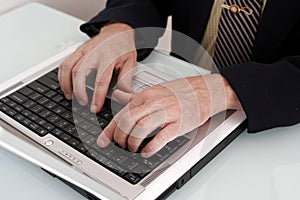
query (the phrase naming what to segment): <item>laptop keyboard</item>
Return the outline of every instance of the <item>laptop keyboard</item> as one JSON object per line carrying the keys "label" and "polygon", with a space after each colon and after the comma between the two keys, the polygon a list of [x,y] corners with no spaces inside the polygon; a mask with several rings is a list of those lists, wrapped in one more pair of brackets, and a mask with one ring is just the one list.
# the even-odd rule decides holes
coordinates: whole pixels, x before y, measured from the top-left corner
{"label": "laptop keyboard", "polygon": [[[97,137],[113,118],[113,117],[121,108],[121,106],[107,98],[101,111],[96,114],[90,112],[88,106],[84,107],[79,105],[75,100],[70,101],[65,98],[60,88],[57,77],[58,70],[56,69],[6,97],[0,99],[0,110],[41,137],[51,134],[68,145],[124,179],[132,184],[136,184],[168,158],[181,147],[190,140],[185,136],[179,137],[169,143],[158,152],[149,158],[142,158],[139,153],[134,153],[120,147],[114,142],[105,148],[98,147],[96,143]],[[139,151],[152,139],[159,130],[155,130],[149,137],[144,140],[140,146]]]}

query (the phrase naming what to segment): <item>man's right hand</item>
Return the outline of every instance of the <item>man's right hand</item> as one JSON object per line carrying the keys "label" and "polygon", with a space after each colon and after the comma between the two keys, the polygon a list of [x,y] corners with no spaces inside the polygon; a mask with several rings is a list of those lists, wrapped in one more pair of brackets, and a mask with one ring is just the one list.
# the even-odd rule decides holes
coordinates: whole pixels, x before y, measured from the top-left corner
{"label": "man's right hand", "polygon": [[135,46],[133,29],[128,25],[121,23],[113,23],[115,24],[110,24],[103,27],[98,35],[94,37],[80,47],[71,55],[67,59],[63,61],[59,67],[59,73],[58,77],[60,85],[67,99],[72,99],[73,93],[77,98],[78,102],[82,105],[88,105],[88,97],[86,91],[86,78],[93,69],[97,69],[97,74],[95,82],[95,89],[93,99],[91,105],[91,112],[99,112],[103,105],[112,77],[114,71],[118,73],[118,80],[117,85],[118,89],[126,93],[132,93],[132,78],[134,74],[136,66],[136,58],[137,56]]}

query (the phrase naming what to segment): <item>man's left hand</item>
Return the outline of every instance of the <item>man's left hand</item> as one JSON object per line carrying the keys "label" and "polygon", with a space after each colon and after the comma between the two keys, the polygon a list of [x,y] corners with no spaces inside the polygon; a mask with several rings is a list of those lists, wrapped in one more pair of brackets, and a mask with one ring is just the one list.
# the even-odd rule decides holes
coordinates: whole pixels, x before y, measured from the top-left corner
{"label": "man's left hand", "polygon": [[[134,94],[130,97],[129,103],[118,113],[98,138],[97,143],[100,147],[105,147],[113,140],[117,142],[120,146],[124,148],[128,147],[129,151],[136,152],[144,139],[152,132],[159,127],[162,128],[151,141],[142,149],[141,154],[145,157],[149,157],[158,151],[169,142],[177,137],[187,133],[200,126],[212,116],[227,109],[242,109],[239,101],[234,92],[226,80],[219,74],[213,74],[211,75],[185,78],[163,83],[146,89],[140,93]],[[122,94],[116,93],[116,97],[123,99]]]}

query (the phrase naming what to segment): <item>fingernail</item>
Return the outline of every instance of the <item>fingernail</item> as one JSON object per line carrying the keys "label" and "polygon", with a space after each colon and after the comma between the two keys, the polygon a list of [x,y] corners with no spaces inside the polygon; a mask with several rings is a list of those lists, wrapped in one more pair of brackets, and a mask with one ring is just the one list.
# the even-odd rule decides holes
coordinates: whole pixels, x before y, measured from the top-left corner
{"label": "fingernail", "polygon": [[86,105],[85,101],[81,99],[78,99],[79,104],[83,106]]}
{"label": "fingernail", "polygon": [[70,100],[71,98],[71,97],[70,93],[65,93],[66,98]]}
{"label": "fingernail", "polygon": [[101,147],[105,147],[106,145],[105,141],[101,138],[98,138],[97,140],[97,144]]}
{"label": "fingernail", "polygon": [[151,157],[152,154],[148,152],[143,149],[141,152],[141,156],[145,158],[147,158]]}
{"label": "fingernail", "polygon": [[97,106],[96,105],[92,105],[91,108],[91,112],[96,113],[97,109]]}

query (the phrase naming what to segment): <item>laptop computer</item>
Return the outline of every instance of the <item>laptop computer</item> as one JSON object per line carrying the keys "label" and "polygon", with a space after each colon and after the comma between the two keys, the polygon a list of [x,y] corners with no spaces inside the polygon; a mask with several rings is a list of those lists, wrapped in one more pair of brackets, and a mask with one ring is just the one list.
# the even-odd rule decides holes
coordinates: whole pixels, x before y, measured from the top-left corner
{"label": "laptop computer", "polygon": [[[176,139],[168,144],[153,156],[147,159],[142,157],[138,154],[119,148],[117,144],[113,144],[104,149],[98,147],[95,141],[100,132],[122,107],[108,97],[103,109],[96,115],[90,114],[88,108],[79,106],[75,101],[71,102],[66,100],[63,96],[57,81],[57,68],[60,62],[79,46],[75,45],[69,49],[13,78],[1,85],[0,96],[0,108],[1,126],[10,132],[0,133],[0,145],[14,152],[64,180],[69,184],[91,199],[164,199],[177,189],[179,189],[218,153],[232,141],[244,128],[243,123],[245,116],[242,111],[228,111],[215,116],[198,129]],[[184,77],[209,74],[210,72],[170,56],[154,51],[148,58],[138,64],[133,86],[136,92],[155,84]],[[88,85],[88,90],[92,92],[92,85]]]}

